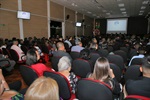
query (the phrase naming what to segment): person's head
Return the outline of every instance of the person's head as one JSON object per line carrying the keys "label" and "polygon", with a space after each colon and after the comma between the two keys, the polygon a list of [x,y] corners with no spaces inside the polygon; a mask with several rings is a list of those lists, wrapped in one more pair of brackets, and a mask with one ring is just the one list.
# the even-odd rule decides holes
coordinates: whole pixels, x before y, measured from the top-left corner
{"label": "person's head", "polygon": [[38,49],[33,48],[29,50],[28,51],[26,55],[26,63],[27,65],[31,65],[37,63],[40,58],[40,56],[37,50]]}
{"label": "person's head", "polygon": [[51,78],[42,76],[42,77],[39,78],[34,81],[30,86],[27,91],[25,95],[25,100],[59,100],[59,90],[57,82],[53,79]]}
{"label": "person's head", "polygon": [[13,40],[13,45],[18,45],[18,40],[16,39]]}
{"label": "person's head", "polygon": [[71,64],[70,59],[66,56],[62,56],[64,57],[61,57],[58,63],[58,71],[68,70],[69,72],[71,69]]}
{"label": "person's head", "polygon": [[77,39],[76,41],[75,39],[75,44],[81,46],[82,48],[82,44],[81,40]]}
{"label": "person's head", "polygon": [[143,56],[146,52],[145,48],[143,47],[139,47],[138,49],[138,53],[141,54],[143,54]]}
{"label": "person's head", "polygon": [[143,76],[149,77],[150,79],[150,56],[146,56],[148,57],[144,57],[142,65],[143,66],[139,69],[143,72]]}
{"label": "person's head", "polygon": [[92,43],[96,43],[97,45],[97,40],[98,39],[94,38],[92,39]]}
{"label": "person's head", "polygon": [[134,47],[137,51],[141,45],[139,44],[141,43],[134,43]]}
{"label": "person's head", "polygon": [[90,50],[88,49],[84,49],[80,51],[80,55],[79,56],[80,58],[88,60],[90,57]]}
{"label": "person's head", "polygon": [[92,75],[93,79],[99,80],[103,81],[107,79],[109,75],[110,66],[108,61],[107,58],[103,57],[101,57],[97,59],[94,66],[94,70]]}
{"label": "person's head", "polygon": [[65,50],[64,43],[62,42],[57,42],[57,44],[56,45],[58,50],[60,50],[64,51]]}
{"label": "person's head", "polygon": [[89,48],[92,50],[97,50],[98,49],[98,45],[95,43],[91,43]]}

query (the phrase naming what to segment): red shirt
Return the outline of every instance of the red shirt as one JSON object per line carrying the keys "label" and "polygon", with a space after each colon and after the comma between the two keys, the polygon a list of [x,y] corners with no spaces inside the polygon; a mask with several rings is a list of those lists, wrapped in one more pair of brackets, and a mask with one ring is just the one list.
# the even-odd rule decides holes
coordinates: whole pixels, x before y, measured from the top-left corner
{"label": "red shirt", "polygon": [[39,77],[42,76],[43,76],[43,72],[46,71],[52,71],[52,69],[41,63],[39,63],[31,65],[31,68],[37,73]]}

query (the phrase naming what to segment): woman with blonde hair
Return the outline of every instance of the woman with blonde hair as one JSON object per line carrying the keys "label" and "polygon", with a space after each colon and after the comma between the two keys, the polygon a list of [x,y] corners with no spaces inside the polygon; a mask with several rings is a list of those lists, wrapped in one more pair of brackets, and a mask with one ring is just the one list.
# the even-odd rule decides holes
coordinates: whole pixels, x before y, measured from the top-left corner
{"label": "woman with blonde hair", "polygon": [[115,76],[111,68],[110,67],[109,63],[107,59],[108,58],[103,57],[99,57],[101,58],[98,58],[95,64],[93,73],[89,75],[89,77],[95,80],[98,80],[104,82],[109,85],[112,89],[113,90],[113,94],[118,95],[119,95],[120,91],[121,93],[121,89],[120,85],[115,78]]}
{"label": "woman with blonde hair", "polygon": [[42,77],[40,77],[33,82],[28,89],[25,95],[25,100],[60,100],[59,95],[59,91],[57,82],[53,79],[48,77],[40,76]]}

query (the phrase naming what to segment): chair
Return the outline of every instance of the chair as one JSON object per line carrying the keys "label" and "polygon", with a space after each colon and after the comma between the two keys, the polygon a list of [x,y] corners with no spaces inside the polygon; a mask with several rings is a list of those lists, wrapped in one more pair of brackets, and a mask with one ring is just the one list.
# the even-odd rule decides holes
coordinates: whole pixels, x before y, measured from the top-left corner
{"label": "chair", "polygon": [[142,73],[140,71],[140,66],[138,65],[131,65],[133,66],[129,66],[126,71],[124,76],[125,80],[126,83],[128,81],[126,80],[132,79],[133,80],[137,80],[141,75],[142,77]]}
{"label": "chair", "polygon": [[126,47],[120,47],[120,51],[121,50],[125,52],[128,53],[128,48]]}
{"label": "chair", "polygon": [[11,55],[9,51],[10,50],[6,48],[2,48],[3,53],[6,57],[6,55],[11,59],[12,59]]}
{"label": "chair", "polygon": [[117,65],[121,70],[121,73],[123,71],[125,66],[124,67],[124,62],[122,57],[118,55],[110,54],[107,56],[108,61],[111,63],[113,63]]}
{"label": "chair", "polygon": [[[10,54],[13,60],[17,62],[18,64],[22,64],[25,63],[25,60],[23,60],[19,61],[19,57],[18,53],[14,50],[13,49],[9,49]],[[26,56],[21,56],[24,57]]]}
{"label": "chair", "polygon": [[77,82],[77,88],[76,95],[77,99],[82,100],[113,100],[113,96],[111,88],[106,84],[106,83],[95,80],[90,79],[86,78],[84,78],[80,80]]}
{"label": "chair", "polygon": [[99,55],[102,57],[107,57],[109,53],[109,51],[105,49],[102,49],[98,50]]}
{"label": "chair", "polygon": [[93,68],[93,67],[90,63],[89,61],[79,58],[74,60],[73,59],[72,68],[73,72],[78,76],[82,78],[86,78],[87,74],[92,72]]}
{"label": "chair", "polygon": [[69,100],[71,97],[72,96],[70,83],[69,82],[67,78],[63,75],[57,72],[50,71],[52,72],[45,71],[43,75],[47,77],[50,77],[54,79],[54,81],[55,79],[59,87],[59,94],[61,98],[65,100]]}
{"label": "chair", "polygon": [[122,74],[120,68],[116,65],[112,63],[110,63],[110,68],[112,69],[116,79],[117,79],[118,82],[120,82]]}
{"label": "chair", "polygon": [[133,65],[142,65],[142,62],[143,58],[134,58],[131,62],[130,66]]}
{"label": "chair", "polygon": [[124,99],[127,100],[150,100],[150,98],[144,96],[136,95],[129,95]]}
{"label": "chair", "polygon": [[13,90],[19,91],[20,89],[22,84],[20,80],[18,80],[14,82],[8,84],[10,89]]}
{"label": "chair", "polygon": [[90,59],[93,63],[94,65],[96,61],[100,56],[98,53],[90,53]]}
{"label": "chair", "polygon": [[58,56],[53,56],[51,60],[52,68],[56,71],[58,71],[58,65],[59,59],[62,57]]}
{"label": "chair", "polygon": [[119,55],[123,58],[125,65],[127,62],[127,53],[121,50],[116,50],[118,51],[114,51],[114,54]]}
{"label": "chair", "polygon": [[31,85],[36,78],[38,78],[38,75],[37,74],[33,69],[26,65],[20,65],[20,72],[22,76],[25,83],[29,86]]}
{"label": "chair", "polygon": [[70,55],[72,58],[74,60],[78,58],[79,58],[80,53],[78,52],[72,51],[71,50]]}
{"label": "chair", "polygon": [[28,47],[23,45],[22,44],[21,49],[25,54],[26,56],[28,49]]}

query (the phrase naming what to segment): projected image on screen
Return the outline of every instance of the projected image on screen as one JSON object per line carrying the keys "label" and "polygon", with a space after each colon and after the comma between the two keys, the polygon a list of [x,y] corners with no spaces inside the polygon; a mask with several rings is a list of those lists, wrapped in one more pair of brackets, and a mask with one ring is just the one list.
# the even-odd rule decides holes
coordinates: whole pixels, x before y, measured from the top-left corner
{"label": "projected image on screen", "polygon": [[127,31],[127,19],[108,19],[107,22],[107,33],[126,33]]}

